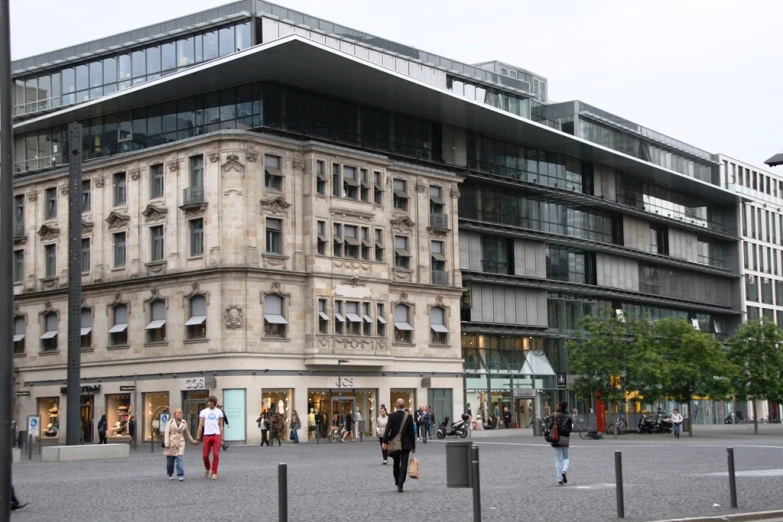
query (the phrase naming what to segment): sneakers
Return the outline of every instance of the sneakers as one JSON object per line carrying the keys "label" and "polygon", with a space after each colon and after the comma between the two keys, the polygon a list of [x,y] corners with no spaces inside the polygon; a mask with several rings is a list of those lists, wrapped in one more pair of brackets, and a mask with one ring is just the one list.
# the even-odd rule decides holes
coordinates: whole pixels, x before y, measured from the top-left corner
{"label": "sneakers", "polygon": [[210,470],[205,470],[204,475],[205,478],[208,478],[210,473]]}
{"label": "sneakers", "polygon": [[564,484],[564,482],[563,481],[559,481],[558,484],[558,486],[563,486]]}
{"label": "sneakers", "polygon": [[213,473],[211,478],[213,479],[211,480],[217,480],[218,476],[217,478],[217,474]]}
{"label": "sneakers", "polygon": [[387,460],[384,460],[382,464],[385,465],[387,465]]}
{"label": "sneakers", "polygon": [[179,476],[179,481],[184,481],[184,476]]}
{"label": "sneakers", "polygon": [[168,478],[169,480],[173,480],[175,478],[171,475],[169,475]]}
{"label": "sneakers", "polygon": [[564,471],[562,474],[563,482],[565,485],[568,482],[567,477],[567,472]]}

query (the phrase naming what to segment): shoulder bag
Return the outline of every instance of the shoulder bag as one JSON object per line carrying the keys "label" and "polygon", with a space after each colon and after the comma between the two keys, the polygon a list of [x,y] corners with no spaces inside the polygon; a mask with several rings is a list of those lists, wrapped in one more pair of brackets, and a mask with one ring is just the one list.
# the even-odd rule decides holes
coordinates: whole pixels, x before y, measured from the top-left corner
{"label": "shoulder bag", "polygon": [[408,412],[405,412],[403,417],[399,431],[395,437],[390,441],[387,448],[388,450],[388,454],[393,454],[398,453],[402,451],[401,437],[404,429],[405,429],[409,416]]}
{"label": "shoulder bag", "polygon": [[550,431],[545,434],[545,440],[550,443],[559,443],[559,430],[558,426],[557,413],[555,413],[552,427]]}

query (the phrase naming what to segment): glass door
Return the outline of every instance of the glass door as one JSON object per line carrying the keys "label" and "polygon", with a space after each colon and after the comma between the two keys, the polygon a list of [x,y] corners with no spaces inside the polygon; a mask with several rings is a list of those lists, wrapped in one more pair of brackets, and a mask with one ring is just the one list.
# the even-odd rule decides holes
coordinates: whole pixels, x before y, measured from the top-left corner
{"label": "glass door", "polygon": [[187,423],[193,437],[197,437],[199,422],[199,415],[202,410],[207,407],[206,400],[193,399],[191,400],[185,400],[183,409],[184,413],[184,417]]}
{"label": "glass door", "polygon": [[[342,399],[336,396],[332,396],[330,417],[332,426],[339,426],[344,423],[345,417],[348,412],[351,412],[355,422],[355,406],[353,397],[342,397]],[[340,417],[338,418],[338,412]]]}
{"label": "glass door", "polygon": [[81,395],[80,414],[80,419],[82,431],[83,443],[89,443],[93,442],[93,423],[94,401],[94,395]]}

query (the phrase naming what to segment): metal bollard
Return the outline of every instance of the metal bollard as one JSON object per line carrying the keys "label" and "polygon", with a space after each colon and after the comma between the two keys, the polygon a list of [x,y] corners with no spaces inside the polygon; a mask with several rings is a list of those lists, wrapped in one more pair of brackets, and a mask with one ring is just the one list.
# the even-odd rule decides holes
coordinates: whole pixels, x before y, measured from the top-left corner
{"label": "metal bollard", "polygon": [[278,466],[278,480],[279,514],[279,522],[288,522],[288,504],[287,499],[288,495],[287,488],[287,464],[281,462]]}
{"label": "metal bollard", "polygon": [[32,435],[28,435],[28,449],[27,447],[28,453],[28,460],[31,460],[32,458]]}
{"label": "metal bollard", "polygon": [[728,466],[729,484],[730,490],[731,508],[738,508],[736,485],[735,470],[734,456],[734,452],[733,448],[728,448],[727,451]]}
{"label": "metal bollard", "polygon": [[476,444],[471,447],[471,479],[473,491],[473,512],[474,522],[481,522],[482,515],[481,514],[481,497],[480,484],[479,461],[479,448]]}
{"label": "metal bollard", "polygon": [[622,458],[621,451],[615,451],[615,463],[616,485],[617,507],[617,518],[624,518],[624,493],[623,486],[622,463]]}

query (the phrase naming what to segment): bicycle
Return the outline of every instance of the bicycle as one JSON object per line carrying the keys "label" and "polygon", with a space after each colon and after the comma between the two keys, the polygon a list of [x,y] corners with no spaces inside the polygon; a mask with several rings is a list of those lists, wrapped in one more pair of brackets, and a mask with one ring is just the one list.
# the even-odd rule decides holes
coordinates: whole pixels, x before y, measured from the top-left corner
{"label": "bicycle", "polygon": [[598,439],[601,437],[597,430],[590,428],[586,428],[579,431],[580,438],[584,440],[591,440]]}
{"label": "bicycle", "polygon": [[332,426],[328,435],[328,438],[331,444],[342,440],[342,437],[346,430],[343,424],[338,427],[336,426]]}
{"label": "bicycle", "polygon": [[617,432],[619,436],[625,434],[627,428],[624,416],[617,414],[615,418],[615,423],[610,423],[607,427],[606,434],[614,434],[614,429],[616,423],[617,425]]}

